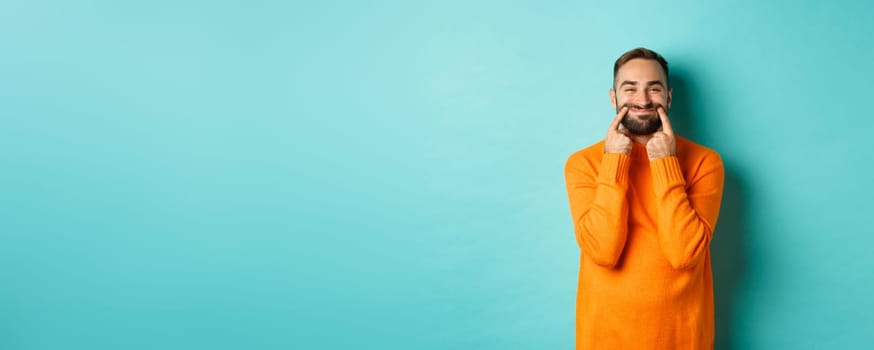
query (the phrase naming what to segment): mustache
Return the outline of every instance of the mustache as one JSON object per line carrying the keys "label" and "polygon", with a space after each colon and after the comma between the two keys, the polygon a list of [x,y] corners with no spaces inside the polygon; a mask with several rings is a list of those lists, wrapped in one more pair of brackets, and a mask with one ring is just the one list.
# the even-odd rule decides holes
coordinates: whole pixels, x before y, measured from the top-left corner
{"label": "mustache", "polygon": [[628,103],[623,104],[619,109],[623,107],[627,107],[630,109],[634,108],[635,109],[655,109],[659,107],[664,107],[662,104],[658,103],[652,103],[652,102],[645,105],[639,105]]}

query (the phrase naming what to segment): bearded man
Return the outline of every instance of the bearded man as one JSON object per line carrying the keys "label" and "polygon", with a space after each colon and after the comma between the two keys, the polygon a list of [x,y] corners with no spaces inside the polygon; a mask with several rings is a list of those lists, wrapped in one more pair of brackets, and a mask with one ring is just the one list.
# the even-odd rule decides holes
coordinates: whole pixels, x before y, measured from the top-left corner
{"label": "bearded man", "polygon": [[667,60],[650,49],[636,48],[623,54],[615,61],[613,86],[610,90],[611,103],[617,112],[603,140],[574,153],[568,158],[565,169],[566,184],[576,239],[581,251],[576,309],[576,349],[712,349],[714,341],[713,281],[709,246],[718,217],[724,182],[724,168],[719,153],[675,134],[668,117],[672,98]]}

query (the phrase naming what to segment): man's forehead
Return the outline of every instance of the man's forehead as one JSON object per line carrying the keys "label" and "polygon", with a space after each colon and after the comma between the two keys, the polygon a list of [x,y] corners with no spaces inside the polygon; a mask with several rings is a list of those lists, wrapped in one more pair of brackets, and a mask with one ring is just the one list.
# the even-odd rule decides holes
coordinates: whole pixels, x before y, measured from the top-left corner
{"label": "man's forehead", "polygon": [[632,59],[621,66],[617,73],[617,81],[626,81],[624,80],[643,82],[641,81],[663,80],[665,79],[663,70],[658,62],[654,60],[644,59]]}

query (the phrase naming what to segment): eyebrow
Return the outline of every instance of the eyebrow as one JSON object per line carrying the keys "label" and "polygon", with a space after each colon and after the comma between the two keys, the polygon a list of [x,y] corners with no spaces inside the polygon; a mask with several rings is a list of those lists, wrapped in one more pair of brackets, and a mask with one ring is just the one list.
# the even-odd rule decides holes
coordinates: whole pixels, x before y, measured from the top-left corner
{"label": "eyebrow", "polygon": [[[664,89],[664,85],[661,81],[657,80],[653,80],[655,81],[650,81],[646,83],[647,86],[656,85],[662,86]],[[620,84],[620,88],[621,87],[625,85],[638,85],[638,82],[636,81],[625,80]]]}

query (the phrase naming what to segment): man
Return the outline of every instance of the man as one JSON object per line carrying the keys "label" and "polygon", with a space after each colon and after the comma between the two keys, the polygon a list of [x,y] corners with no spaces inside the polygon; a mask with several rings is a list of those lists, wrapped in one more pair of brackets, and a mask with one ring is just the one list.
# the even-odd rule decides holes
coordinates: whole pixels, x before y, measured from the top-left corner
{"label": "man", "polygon": [[672,98],[667,61],[655,52],[642,47],[625,53],[615,62],[613,87],[610,91],[611,104],[617,111],[604,140],[572,154],[566,162],[565,175],[576,239],[581,250],[576,317],[577,349],[712,349],[714,338],[713,289],[709,246],[717,220],[723,190],[724,170],[721,159],[716,152],[675,135],[668,117]]}

